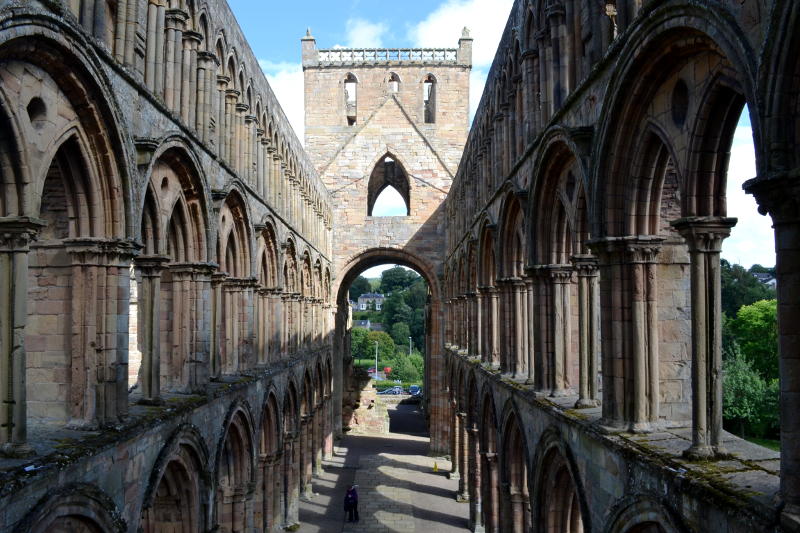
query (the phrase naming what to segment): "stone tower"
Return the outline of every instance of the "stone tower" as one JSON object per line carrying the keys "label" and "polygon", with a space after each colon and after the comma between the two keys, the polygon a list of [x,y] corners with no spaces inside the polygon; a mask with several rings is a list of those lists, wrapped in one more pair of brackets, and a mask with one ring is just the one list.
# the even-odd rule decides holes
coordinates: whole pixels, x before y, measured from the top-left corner
{"label": "stone tower", "polygon": [[[333,289],[340,307],[336,337],[346,345],[346,291],[352,279],[369,266],[386,262],[404,264],[416,269],[425,276],[431,287],[430,323],[426,353],[429,359],[441,354],[443,343],[439,325],[441,293],[438,286],[445,246],[443,212],[441,208],[459,163],[468,131],[469,107],[469,79],[471,67],[472,40],[466,27],[455,49],[319,49],[309,31],[302,40],[302,55],[305,83],[305,146],[333,200]],[[372,210],[375,200],[388,185],[394,187],[404,199],[407,207],[407,216],[373,217]],[[444,438],[449,424],[431,424],[443,434],[432,435],[434,447]],[[430,407],[433,418],[439,414],[437,407],[445,399],[432,397]],[[436,384],[430,382],[428,390],[438,390]],[[428,375],[439,375],[430,365]]]}

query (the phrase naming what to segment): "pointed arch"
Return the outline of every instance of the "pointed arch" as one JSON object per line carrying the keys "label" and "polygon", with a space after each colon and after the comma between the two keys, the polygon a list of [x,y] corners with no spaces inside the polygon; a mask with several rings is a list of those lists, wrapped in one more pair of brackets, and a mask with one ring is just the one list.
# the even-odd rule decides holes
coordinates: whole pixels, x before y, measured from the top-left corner
{"label": "pointed arch", "polygon": [[373,216],[373,210],[376,202],[380,195],[389,187],[393,188],[399,193],[406,205],[406,216],[410,216],[411,212],[411,183],[407,172],[403,164],[390,152],[386,152],[378,161],[374,166],[370,174],[367,190],[367,216]]}

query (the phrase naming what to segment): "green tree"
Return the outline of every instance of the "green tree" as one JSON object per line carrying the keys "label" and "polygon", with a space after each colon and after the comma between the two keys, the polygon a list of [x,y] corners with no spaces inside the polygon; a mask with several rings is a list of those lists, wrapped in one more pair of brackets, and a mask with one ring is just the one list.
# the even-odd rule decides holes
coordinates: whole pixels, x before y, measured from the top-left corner
{"label": "green tree", "polygon": [[415,308],[413,314],[413,318],[409,324],[410,334],[412,337],[413,345],[422,352],[424,352],[425,346],[425,308]]}
{"label": "green tree", "polygon": [[383,326],[390,331],[393,325],[398,322],[404,322],[407,324],[411,321],[413,314],[413,310],[406,304],[401,292],[394,292],[385,301],[382,309],[383,317]]}
{"label": "green tree", "polygon": [[413,364],[417,371],[420,377],[424,376],[424,359],[422,355],[418,351],[414,350],[410,356],[408,356],[408,360]]}
{"label": "green tree", "polygon": [[368,329],[357,327],[352,328],[350,333],[351,343],[351,353],[352,357],[360,359],[368,357],[370,356],[364,353],[365,341],[369,333]]}
{"label": "green tree", "polygon": [[751,304],[757,301],[775,298],[776,294],[775,290],[764,285],[742,266],[737,264],[731,264],[723,259],[721,263],[721,274],[722,310],[731,317],[735,315],[742,306]]}
{"label": "green tree", "polygon": [[368,279],[362,276],[358,276],[353,282],[350,287],[349,292],[349,298],[353,301],[357,301],[360,295],[371,291],[370,283]]}
{"label": "green tree", "polygon": [[408,344],[408,339],[410,335],[409,325],[404,322],[397,322],[392,325],[390,332],[392,338],[397,345],[399,350],[403,350],[404,346]]}
{"label": "green tree", "polygon": [[427,302],[428,290],[427,284],[423,278],[418,277],[404,293],[404,297],[406,304],[410,306],[413,309],[420,309],[424,308]]}
{"label": "green tree", "polygon": [[383,331],[370,331],[365,338],[363,342],[364,344],[363,348],[365,353],[369,353],[365,357],[374,357],[375,344],[376,340],[378,344],[378,354],[379,362],[386,362],[394,360],[396,349],[394,342],[389,334]]}
{"label": "green tree", "polygon": [[758,421],[763,407],[766,386],[764,381],[753,368],[751,362],[743,355],[739,349],[734,345],[732,352],[724,362],[723,389],[723,416],[725,420],[737,426],[741,436],[744,436],[746,427]]}
{"label": "green tree", "polygon": [[399,266],[383,271],[381,278],[380,289],[383,294],[388,294],[398,290],[406,289],[419,277],[415,272]]}
{"label": "green tree", "polygon": [[420,380],[421,376],[419,372],[408,356],[404,357],[399,357],[395,362],[390,375],[392,379],[400,380],[404,382],[416,382]]}
{"label": "green tree", "polygon": [[777,300],[761,300],[750,305],[746,305],[740,308],[735,318],[729,321],[729,327],[743,354],[762,378],[768,381],[778,378]]}

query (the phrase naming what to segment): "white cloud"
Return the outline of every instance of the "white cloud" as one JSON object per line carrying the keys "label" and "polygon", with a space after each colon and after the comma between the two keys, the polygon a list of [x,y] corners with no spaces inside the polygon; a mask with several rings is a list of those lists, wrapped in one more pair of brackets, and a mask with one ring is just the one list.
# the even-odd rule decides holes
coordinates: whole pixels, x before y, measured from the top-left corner
{"label": "white cloud", "polygon": [[513,4],[513,0],[447,0],[424,20],[409,29],[409,37],[416,47],[455,47],[464,27],[469,28],[473,40],[473,68],[470,91],[470,116],[473,116],[481,97],[488,72],[494,57]]}
{"label": "white cloud", "polygon": [[464,27],[468,27],[473,38],[473,65],[480,67],[488,67],[494,59],[495,53],[510,13],[513,0],[447,0],[424,20],[410,29],[409,36],[416,46],[425,47],[455,47]]}
{"label": "white cloud", "polygon": [[302,67],[301,63],[277,62],[260,59],[259,63],[265,75],[282,108],[301,143],[304,143],[304,83]]}
{"label": "white cloud", "polygon": [[349,18],[346,23],[347,41],[344,47],[351,48],[380,48],[384,46],[383,41],[383,36],[387,33],[388,27],[385,23],[381,22],[374,23],[362,18]]}
{"label": "white cloud", "polygon": [[774,236],[770,217],[760,215],[757,210],[757,205],[753,197],[742,190],[742,184],[756,175],[754,150],[751,127],[739,126],[735,132],[728,173],[727,198],[728,216],[738,217],[738,223],[733,229],[730,237],[723,242],[722,256],[729,261],[743,265],[747,268],[756,263],[766,266],[775,266]]}

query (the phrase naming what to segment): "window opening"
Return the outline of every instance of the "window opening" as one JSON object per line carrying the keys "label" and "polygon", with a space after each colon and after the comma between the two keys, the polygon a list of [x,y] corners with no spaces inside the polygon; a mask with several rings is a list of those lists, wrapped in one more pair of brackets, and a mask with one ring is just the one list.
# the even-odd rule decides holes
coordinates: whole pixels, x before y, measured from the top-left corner
{"label": "window opening", "polygon": [[424,119],[424,122],[430,124],[435,122],[436,94],[436,81],[433,75],[428,74],[425,78],[423,82]]}
{"label": "window opening", "polygon": [[395,94],[399,92],[400,84],[400,80],[399,76],[395,73],[391,73],[389,79],[389,89],[390,93]]}
{"label": "window opening", "polygon": [[368,216],[410,216],[410,188],[409,179],[404,169],[392,156],[386,155],[376,165],[371,174],[368,186]]}
{"label": "window opening", "polygon": [[345,96],[346,116],[348,125],[351,126],[356,123],[357,115],[357,80],[353,74],[348,74],[345,80],[344,86]]}

